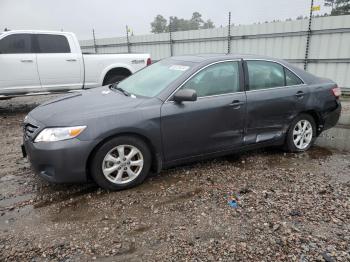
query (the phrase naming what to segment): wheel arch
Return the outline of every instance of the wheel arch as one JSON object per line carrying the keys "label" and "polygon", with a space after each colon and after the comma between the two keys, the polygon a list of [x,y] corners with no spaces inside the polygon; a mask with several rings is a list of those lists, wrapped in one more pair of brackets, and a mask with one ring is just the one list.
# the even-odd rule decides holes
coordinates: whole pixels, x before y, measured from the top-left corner
{"label": "wheel arch", "polygon": [[105,83],[108,79],[110,77],[114,75],[122,75],[126,76],[126,77],[131,75],[132,74],[132,70],[131,69],[124,66],[119,66],[111,68],[110,68],[104,72],[102,80],[102,85],[105,85]]}
{"label": "wheel arch", "polygon": [[298,115],[303,114],[307,114],[311,116],[314,119],[316,127],[316,136],[319,136],[322,131],[323,127],[323,124],[322,119],[319,113],[315,110],[307,110],[302,112]]}
{"label": "wheel arch", "polygon": [[85,169],[86,171],[87,179],[89,180],[91,179],[90,168],[90,164],[94,156],[97,151],[103,144],[112,139],[117,137],[124,136],[131,136],[139,139],[146,143],[150,150],[151,154],[152,161],[151,166],[151,171],[157,173],[159,173],[162,168],[162,159],[160,154],[154,145],[149,138],[141,134],[133,132],[122,132],[117,134],[111,135],[106,137],[102,140],[96,145],[94,147],[89,154],[87,160]]}

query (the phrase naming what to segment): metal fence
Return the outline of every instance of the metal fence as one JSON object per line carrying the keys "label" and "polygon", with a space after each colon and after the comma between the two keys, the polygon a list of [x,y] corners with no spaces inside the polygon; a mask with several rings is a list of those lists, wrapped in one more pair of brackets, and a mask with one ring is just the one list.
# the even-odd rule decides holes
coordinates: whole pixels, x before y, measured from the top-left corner
{"label": "metal fence", "polygon": [[[302,68],[307,64],[307,70],[317,75],[333,79],[346,91],[350,91],[350,15],[344,16],[332,16],[315,18],[312,20],[311,31],[309,31],[309,23],[308,19],[282,22],[276,22],[247,25],[224,27],[219,28],[144,35],[124,37],[109,38],[80,41],[83,52],[100,53],[122,53],[133,52],[150,53],[153,60],[157,60],[174,55],[206,53],[247,53],[265,55],[285,59]],[[307,49],[307,40],[309,34],[309,45]]]}

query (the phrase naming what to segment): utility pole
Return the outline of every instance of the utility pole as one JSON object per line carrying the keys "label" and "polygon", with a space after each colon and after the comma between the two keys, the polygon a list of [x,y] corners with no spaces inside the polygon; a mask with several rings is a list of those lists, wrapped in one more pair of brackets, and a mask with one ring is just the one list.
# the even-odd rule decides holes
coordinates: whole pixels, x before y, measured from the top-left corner
{"label": "utility pole", "polygon": [[95,34],[94,28],[92,31],[93,35],[93,40],[95,53],[99,52],[97,50],[97,48]]}
{"label": "utility pole", "polygon": [[169,35],[170,51],[170,56],[173,56],[173,46],[172,33],[173,29],[172,27],[172,23],[170,19],[169,20]]}
{"label": "utility pole", "polygon": [[311,0],[310,12],[309,19],[307,35],[306,48],[305,53],[304,66],[304,70],[307,70],[308,61],[308,57],[310,45],[310,42],[312,30],[311,31],[312,26],[312,22],[313,8],[314,0]]}
{"label": "utility pole", "polygon": [[127,24],[126,27],[126,33],[127,47],[127,52],[130,53],[130,48],[129,33],[129,29]]}
{"label": "utility pole", "polygon": [[228,43],[227,48],[227,53],[229,54],[231,51],[231,12],[229,12],[228,26],[228,30],[227,45]]}

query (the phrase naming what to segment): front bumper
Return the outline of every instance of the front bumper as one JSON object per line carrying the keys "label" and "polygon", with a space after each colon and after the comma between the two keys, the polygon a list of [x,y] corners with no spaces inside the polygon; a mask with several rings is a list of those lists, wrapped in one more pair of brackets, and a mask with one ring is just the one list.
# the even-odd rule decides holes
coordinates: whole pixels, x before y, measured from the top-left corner
{"label": "front bumper", "polygon": [[86,170],[88,157],[93,148],[94,144],[90,141],[82,141],[78,139],[73,139],[55,142],[41,142],[35,143],[25,137],[23,145],[24,150],[23,155],[27,155],[30,162],[35,172],[48,181],[56,183],[66,183],[87,182],[87,175]]}

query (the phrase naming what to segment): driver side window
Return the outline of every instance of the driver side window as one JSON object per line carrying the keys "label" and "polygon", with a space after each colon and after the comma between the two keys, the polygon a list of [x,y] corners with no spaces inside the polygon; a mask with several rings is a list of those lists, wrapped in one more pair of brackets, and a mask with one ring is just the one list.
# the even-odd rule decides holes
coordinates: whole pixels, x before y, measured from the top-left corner
{"label": "driver side window", "polygon": [[239,91],[239,69],[238,62],[232,61],[228,62],[222,62],[209,66],[201,71],[195,75],[182,86],[182,89],[194,89],[197,93],[197,97],[202,97],[216,95],[231,93]]}

